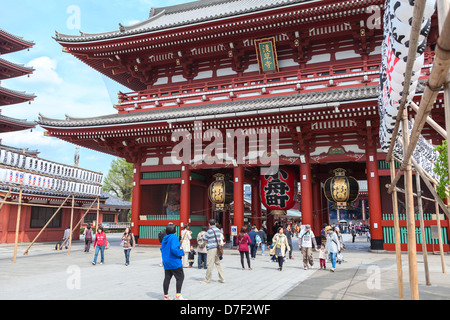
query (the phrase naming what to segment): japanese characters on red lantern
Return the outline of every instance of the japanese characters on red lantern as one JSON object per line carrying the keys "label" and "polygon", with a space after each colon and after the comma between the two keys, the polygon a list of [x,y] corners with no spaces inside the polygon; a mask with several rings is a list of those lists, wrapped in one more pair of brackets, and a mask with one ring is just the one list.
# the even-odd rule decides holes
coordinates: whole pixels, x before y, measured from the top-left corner
{"label": "japanese characters on red lantern", "polygon": [[280,167],[277,172],[272,172],[266,168],[261,168],[260,182],[261,200],[265,207],[270,210],[281,210],[285,211],[291,209],[295,203],[295,173],[288,167]]}

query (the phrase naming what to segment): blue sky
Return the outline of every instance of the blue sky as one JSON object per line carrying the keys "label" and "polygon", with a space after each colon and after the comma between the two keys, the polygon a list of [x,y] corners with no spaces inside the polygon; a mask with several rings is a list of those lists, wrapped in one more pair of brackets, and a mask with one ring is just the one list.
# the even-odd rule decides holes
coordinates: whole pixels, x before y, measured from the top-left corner
{"label": "blue sky", "polygon": [[[45,0],[2,0],[2,9],[0,20],[0,28],[36,43],[32,49],[5,55],[1,57],[12,62],[31,66],[36,69],[33,75],[2,81],[1,85],[10,89],[32,93],[38,97],[31,104],[25,103],[0,108],[3,115],[31,121],[37,120],[39,113],[52,118],[64,119],[66,114],[77,117],[89,117],[115,113],[113,106],[117,101],[117,91],[130,92],[89,67],[71,55],[62,52],[60,45],[52,38],[56,31],[66,34],[79,35],[79,30],[90,33],[118,30],[119,24],[128,25],[147,19],[151,8],[178,4],[191,1],[185,0],[172,0],[168,1],[152,0]],[[43,136],[43,129],[37,125],[36,129],[0,135],[3,144],[21,148],[38,149],[42,158],[61,163],[73,165],[75,146],[57,139]],[[80,158],[80,167],[106,174],[114,157],[81,147]]]}

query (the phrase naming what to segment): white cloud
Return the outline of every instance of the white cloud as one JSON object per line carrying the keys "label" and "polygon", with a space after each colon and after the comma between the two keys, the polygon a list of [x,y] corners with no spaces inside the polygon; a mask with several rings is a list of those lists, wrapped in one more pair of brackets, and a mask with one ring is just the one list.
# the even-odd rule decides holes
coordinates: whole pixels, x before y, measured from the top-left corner
{"label": "white cloud", "polygon": [[34,59],[26,65],[35,69],[35,70],[29,79],[29,82],[42,83],[47,84],[60,85],[63,81],[56,71],[57,65],[56,61],[46,56],[45,56]]}
{"label": "white cloud", "polygon": [[12,132],[0,134],[0,137],[2,141],[2,144],[14,147],[20,148],[27,147],[31,149],[38,149],[41,147],[59,147],[64,146],[65,142],[59,139],[51,137],[44,136],[43,131],[38,129],[33,129],[33,131],[25,130],[27,131]]}

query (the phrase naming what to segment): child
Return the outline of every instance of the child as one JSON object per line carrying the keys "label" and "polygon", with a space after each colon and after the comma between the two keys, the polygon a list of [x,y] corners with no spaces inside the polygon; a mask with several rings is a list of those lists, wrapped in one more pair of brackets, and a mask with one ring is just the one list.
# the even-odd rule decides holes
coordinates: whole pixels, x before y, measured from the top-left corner
{"label": "child", "polygon": [[188,255],[188,260],[189,266],[187,267],[191,268],[194,262],[194,256],[196,255],[196,251],[194,250],[192,244],[190,247],[190,251]]}
{"label": "child", "polygon": [[327,252],[324,244],[321,244],[321,246],[319,250],[319,256],[320,264],[320,268],[322,268],[326,270],[326,256]]}

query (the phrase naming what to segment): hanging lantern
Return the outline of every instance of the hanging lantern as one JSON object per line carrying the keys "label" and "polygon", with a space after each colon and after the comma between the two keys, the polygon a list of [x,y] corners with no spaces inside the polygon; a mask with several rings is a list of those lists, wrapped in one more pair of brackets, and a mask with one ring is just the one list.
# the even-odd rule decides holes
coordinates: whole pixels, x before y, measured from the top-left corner
{"label": "hanging lantern", "polygon": [[333,209],[352,209],[352,203],[358,198],[359,194],[359,185],[356,179],[350,176],[346,176],[346,170],[341,168],[333,170],[335,176],[327,179],[324,186],[324,190],[325,196],[330,202],[334,203]]}
{"label": "hanging lantern", "polygon": [[281,167],[274,174],[265,168],[261,168],[260,183],[261,201],[268,210],[271,210],[271,214],[278,215],[286,214],[286,211],[292,208],[295,203],[295,187],[294,189],[295,173],[288,167]]}
{"label": "hanging lantern", "polygon": [[217,179],[211,183],[208,189],[208,193],[210,201],[215,204],[216,210],[225,209],[225,207],[233,201],[233,183],[222,174],[219,173],[212,176]]}

